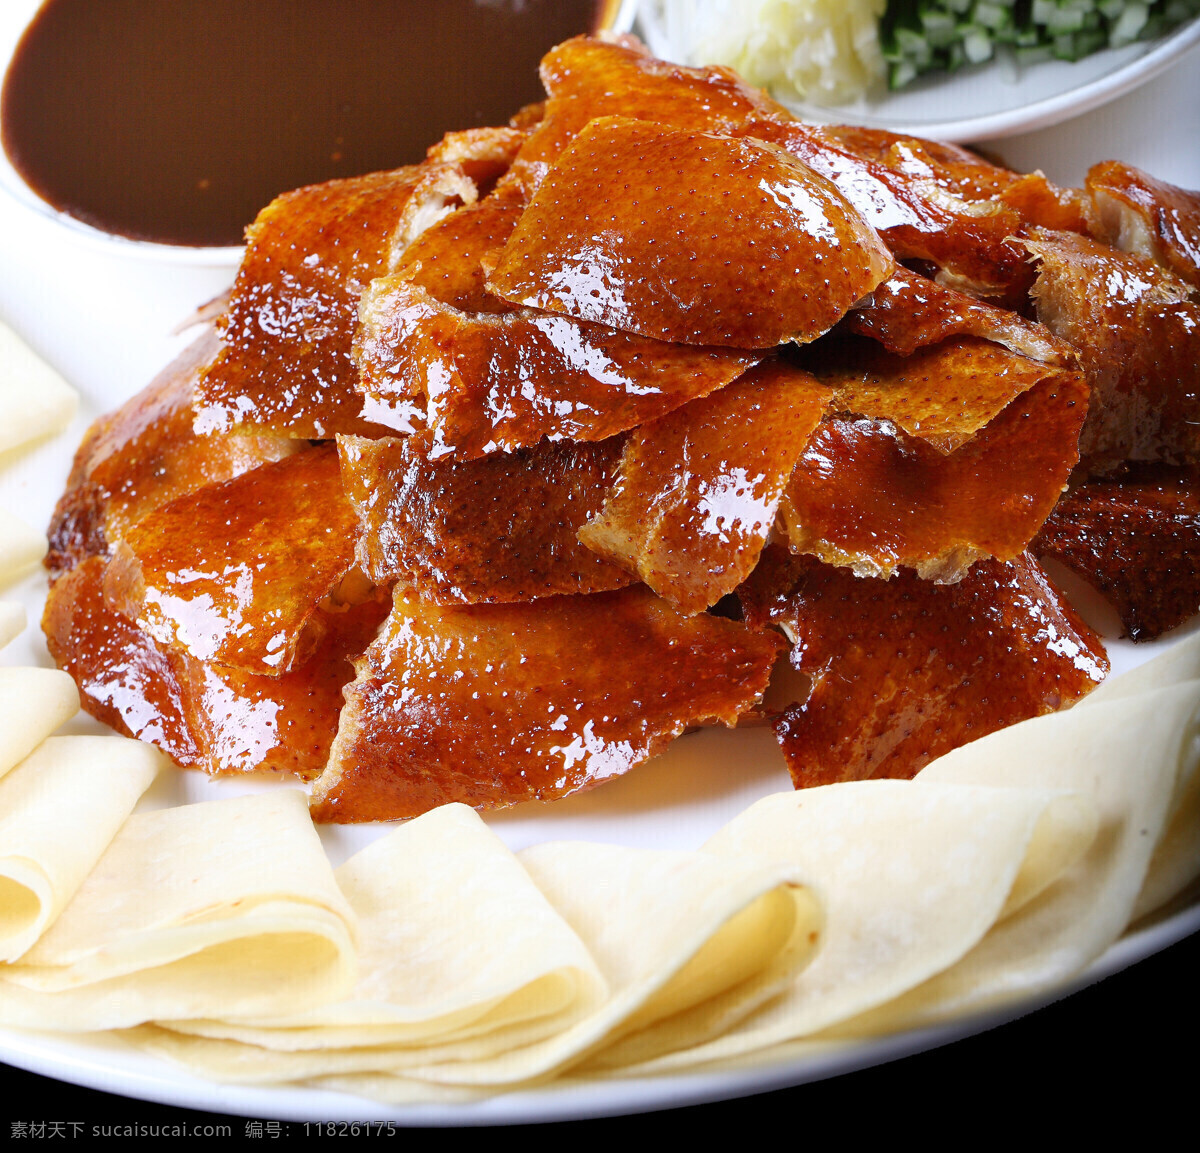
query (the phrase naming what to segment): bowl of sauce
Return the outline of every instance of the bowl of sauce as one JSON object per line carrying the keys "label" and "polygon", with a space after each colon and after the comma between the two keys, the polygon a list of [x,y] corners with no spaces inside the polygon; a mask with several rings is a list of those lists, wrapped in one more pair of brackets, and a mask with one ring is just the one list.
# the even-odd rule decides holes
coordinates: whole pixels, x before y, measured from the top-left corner
{"label": "bowl of sauce", "polygon": [[629,29],[637,5],[627,0],[237,0],[46,0],[13,5],[0,29],[0,60],[8,60],[0,95],[0,185],[31,210],[55,219],[80,237],[150,259],[207,264],[237,263],[244,229],[273,197],[291,188],[419,162],[430,145],[448,130],[505,123],[521,106],[542,99],[536,64],[551,46],[580,32]]}

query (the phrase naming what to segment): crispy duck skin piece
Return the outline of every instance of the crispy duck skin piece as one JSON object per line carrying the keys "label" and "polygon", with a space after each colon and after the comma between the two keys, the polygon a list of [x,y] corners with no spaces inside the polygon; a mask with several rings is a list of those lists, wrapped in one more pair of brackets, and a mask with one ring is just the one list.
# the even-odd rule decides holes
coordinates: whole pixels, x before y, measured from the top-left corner
{"label": "crispy duck skin piece", "polygon": [[782,643],[778,635],[705,614],[685,619],[645,588],[636,587],[584,597],[561,597],[526,605],[487,605],[441,608],[421,602],[398,586],[392,615],[357,667],[359,676],[350,688],[327,770],[314,785],[312,807],[317,821],[359,822],[411,817],[450,801],[491,809],[530,800],[549,800],[602,783],[642,763],[692,724],[713,721],[729,726],[760,697]]}
{"label": "crispy duck skin piece", "polygon": [[597,554],[634,574],[685,614],[699,613],[733,591],[753,569],[773,525],[781,496],[797,459],[829,403],[831,390],[802,370],[774,359],[758,366],[733,385],[688,404],[665,417],[634,430],[621,458],[619,481],[600,512],[579,531],[579,539]]}
{"label": "crispy duck skin piece", "polygon": [[996,307],[939,284],[900,265],[888,280],[878,286],[867,303],[849,313],[840,326],[842,330],[871,337],[892,353],[906,358],[921,348],[958,336],[970,336],[989,340],[1030,359],[1053,366],[1073,365],[1078,357],[1070,345],[1054,336],[1045,325],[1026,320],[1014,312]]}
{"label": "crispy duck skin piece", "polygon": [[396,275],[423,289],[435,300],[467,313],[502,313],[514,311],[514,307],[488,291],[485,285],[487,271],[494,267],[524,208],[523,193],[511,186],[497,191],[472,204],[462,207],[426,230],[407,247],[395,270]]}
{"label": "crispy duck skin piece", "polygon": [[568,318],[523,310],[502,316],[464,313],[439,302],[400,275],[377,279],[363,295],[360,328],[356,342],[360,387],[375,418],[386,424],[394,405],[425,400],[432,437],[430,458],[470,459],[500,450],[512,452],[547,439],[602,440],[664,414],[698,396],[706,395],[734,380],[761,358],[756,354],[734,349],[675,345]]}
{"label": "crispy duck skin piece", "polygon": [[303,188],[284,194],[265,208],[247,231],[247,246],[223,326],[223,350],[201,380],[196,392],[196,430],[203,433],[234,429],[276,432],[300,438],[324,438],[339,432],[371,434],[371,426],[360,417],[361,399],[354,390],[354,367],[350,355],[359,294],[374,277],[386,271],[391,255],[391,239],[405,207],[426,172],[419,166]]}
{"label": "crispy duck skin piece", "polygon": [[421,434],[406,438],[339,438],[343,485],[360,521],[357,561],[370,580],[381,585],[399,580],[414,587],[422,598],[438,604],[523,602],[554,595],[606,591],[632,583],[634,579],[579,545],[575,535],[591,513],[598,512],[615,476],[622,445],[621,438],[592,443],[544,442],[513,454],[497,453],[474,461],[429,463],[417,446]]}
{"label": "crispy duck skin piece", "polygon": [[105,599],[160,644],[183,649],[201,661],[214,661],[260,675],[279,676],[304,663],[320,641],[323,618],[316,615],[317,607],[336,591],[353,564],[357,526],[354,510],[342,491],[337,450],[333,444],[312,449],[178,499],[154,511],[129,530],[116,549],[105,578]]}
{"label": "crispy duck skin piece", "polygon": [[869,157],[860,156],[840,145],[836,138],[820,127],[775,119],[750,122],[736,133],[763,139],[785,149],[835,185],[868,224],[874,228],[898,259],[917,259],[932,262],[953,285],[980,296],[999,296],[1025,290],[1030,279],[1023,249],[1012,238],[1022,231],[1022,222],[1016,211],[1003,205],[971,203],[940,186],[931,176],[922,180]]}
{"label": "crispy duck skin piece", "polygon": [[1110,668],[1101,641],[1063,599],[1028,554],[1008,563],[981,561],[961,582],[950,586],[931,584],[906,571],[887,581],[862,578],[812,559],[769,550],[741,594],[748,623],[781,627],[792,642],[790,665],[812,685],[808,697],[789,705],[773,723],[796,788],[881,777],[910,778],[936,757],[999,728],[1070,705],[1097,686]]}
{"label": "crispy duck skin piece", "polygon": [[342,689],[354,676],[353,660],[365,650],[386,615],[388,605],[372,600],[342,613],[328,614],[325,640],[305,667],[280,677],[259,676],[200,660],[157,644],[128,619],[110,609],[103,600],[104,557],[90,557],[59,580],[50,591],[42,624],[52,656],[76,681],[84,710],[119,731],[157,746],[180,765],[219,775],[265,770],[288,772],[307,780],[316,777],[325,766],[343,701]]}
{"label": "crispy duck skin piece", "polygon": [[985,339],[967,336],[920,348],[910,356],[896,356],[874,342],[850,338],[813,351],[814,372],[834,390],[833,411],[890,421],[905,433],[948,455],[968,442],[1016,399],[1044,380],[1060,378],[1065,371],[1022,356]]}
{"label": "crispy duck skin piece", "polygon": [[1190,191],[1160,181],[1133,167],[1116,161],[1106,161],[1092,167],[1087,174],[1085,186],[1092,200],[1091,232],[1098,239],[1118,249],[1153,260],[1196,288],[1200,289],[1200,192]]}
{"label": "crispy duck skin piece", "polygon": [[895,263],[880,239],[833,186],[783,150],[752,139],[739,140],[621,118],[592,120],[550,169],[520,219],[487,283],[490,290],[510,303],[541,309],[656,339],[691,344],[767,349],[789,341],[806,344],[829,329],[850,307],[890,275]]}
{"label": "crispy duck skin piece", "polygon": [[1023,174],[994,163],[961,146],[910,137],[880,129],[849,125],[819,126],[818,133],[861,158],[872,160],[893,170],[942,189],[967,202],[991,202],[1016,211],[1026,224],[1048,228],[1083,232],[1087,230],[1087,197],[1082,190],[1055,186],[1040,172]]}
{"label": "crispy duck skin piece", "polygon": [[819,427],[797,463],[780,506],[780,526],[791,550],[810,553],[832,564],[849,566],[861,576],[888,576],[901,566],[915,569],[925,579],[948,583],[959,580],[976,559],[989,556],[1009,561],[1022,553],[1059,499],[1078,457],[1074,447],[1086,411],[1087,391],[1079,374],[1061,370],[1018,398],[961,449],[947,455],[897,430],[890,422],[863,418],[828,418]]}
{"label": "crispy duck skin piece", "polygon": [[[326,438],[338,433],[380,435],[386,432],[361,417],[362,399],[354,388],[355,370],[351,354],[359,297],[371,280],[389,271],[412,241],[458,203],[473,203],[480,185],[489,186],[510,162],[525,134],[506,128],[452,133],[430,149],[429,158],[421,165],[303,188],[280,196],[261,212],[247,233],[247,247],[223,326],[224,349],[198,385],[196,400],[196,427],[199,432],[226,431],[237,426],[303,438]],[[420,422],[416,412],[409,411],[409,427]]]}
{"label": "crispy duck skin piece", "polygon": [[503,182],[519,184],[526,197],[532,196],[551,166],[592,119],[615,116],[650,121],[686,131],[728,133],[752,120],[776,118],[791,120],[790,112],[722,67],[690,68],[658,60],[630,37],[618,42],[579,37],[555,46],[541,61],[539,72],[548,96],[539,122],[519,151]]}
{"label": "crispy duck skin piece", "polygon": [[50,548],[45,562],[52,580],[87,556],[103,553],[148,512],[170,500],[284,457],[306,447],[301,441],[274,436],[195,435],[192,429],[192,394],[196,379],[220,347],[214,333],[209,329],[145,388],[114,412],[101,417],[90,427],[77,453],[67,486],[58,503],[49,530]]}
{"label": "crispy duck skin piece", "polygon": [[1121,252],[1074,233],[1040,232],[1023,242],[1039,264],[1033,295],[1040,321],[1077,349],[1091,390],[1088,418],[1080,438],[1080,455],[1093,473],[1105,471],[1127,459],[1179,464],[1200,460],[1200,305],[1192,300],[1190,286],[1149,259]]}
{"label": "crispy duck skin piece", "polygon": [[1180,469],[1159,465],[1141,465],[1115,480],[1097,479],[1086,482],[1062,498],[1031,547],[1040,557],[1051,556],[1090,582],[1114,605],[1129,636],[1136,641],[1151,640],[1179,625],[1200,610],[1200,477],[1194,469]]}

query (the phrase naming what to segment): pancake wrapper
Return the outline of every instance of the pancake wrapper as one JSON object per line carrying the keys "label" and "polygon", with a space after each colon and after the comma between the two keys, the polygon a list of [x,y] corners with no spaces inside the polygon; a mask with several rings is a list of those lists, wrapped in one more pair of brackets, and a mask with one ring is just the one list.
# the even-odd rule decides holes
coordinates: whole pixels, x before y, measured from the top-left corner
{"label": "pancake wrapper", "polygon": [[133,810],[139,798],[169,761],[151,746],[122,737],[65,736],[49,738],[0,781],[0,961],[15,962],[59,916]]}
{"label": "pancake wrapper", "polygon": [[1093,799],[1099,812],[1099,831],[1090,849],[1053,886],[997,926],[958,964],[901,998],[836,1030],[838,1036],[869,1036],[924,1025],[1039,996],[1061,985],[1099,957],[1124,931],[1136,908],[1151,858],[1163,834],[1181,781],[1194,777],[1197,756],[1196,731],[1200,716],[1200,681],[1190,681],[1122,699],[1109,699],[1103,709],[1085,708],[1055,715],[1052,725],[1039,717],[957,749],[924,770],[917,781],[991,784],[1006,788],[1056,785],[1077,790]]}
{"label": "pancake wrapper", "polygon": [[[417,924],[427,926],[431,913],[438,920],[430,956],[408,954],[415,971],[405,972],[381,943],[415,932],[402,926],[412,906],[403,902],[390,911],[391,928],[381,916],[362,918],[364,969],[359,988],[390,983],[391,991],[419,989],[445,963],[459,988],[482,983],[464,968],[464,956],[442,962],[444,950],[463,934],[472,942],[462,953],[484,973],[506,965],[505,954],[521,959],[522,968],[538,973],[570,942],[569,957],[577,972],[575,997],[541,1023],[530,1014],[536,983],[517,986],[472,1028],[421,1043],[410,1028],[410,1046],[381,1046],[373,1052],[356,1047],[366,1030],[327,1027],[325,1051],[273,1052],[212,1038],[220,1034],[281,1048],[321,1043],[319,1029],[232,1029],[215,1022],[176,1025],[172,1032],[139,1030],[131,1038],[210,1076],[234,1080],[361,1075],[370,1078],[371,1094],[399,1100],[440,1099],[447,1088],[491,1092],[533,1079],[546,1079],[614,1036],[644,1028],[712,996],[725,996],[732,1017],[739,1003],[748,1012],[808,962],[819,939],[822,915],[814,894],[798,884],[795,870],[755,861],[727,862],[704,854],[655,852],[569,842],[540,846],[514,858],[463,806],[449,806],[417,819],[379,843],[411,841],[404,833],[424,825],[432,866],[410,860],[409,872],[433,877],[418,901],[427,911]],[[437,866],[483,837],[496,843],[488,852],[495,880],[472,868],[472,887],[482,894],[500,884],[506,891],[486,908],[458,902],[457,870]],[[544,961],[545,932],[523,933],[519,902],[513,911],[517,924],[492,940],[480,933],[490,919],[510,920],[511,872],[523,872],[542,921],[549,909],[558,925]],[[347,1022],[365,1009],[363,1000],[353,1000],[319,1011],[318,1019]],[[377,888],[364,863],[360,884]],[[367,903],[365,886],[353,900],[360,910]],[[184,1030],[209,1033],[209,1038],[181,1036]],[[405,1078],[377,1078],[386,1072],[403,1073]],[[358,857],[338,872],[343,879]]]}
{"label": "pancake wrapper", "polygon": [[[890,1000],[955,962],[977,943],[1020,895],[1044,886],[1087,848],[1096,830],[1095,812],[1086,797],[1041,789],[1009,790],[881,779],[837,784],[766,797],[748,809],[706,843],[705,851],[725,857],[757,856],[791,863],[812,880],[829,904],[826,938],[819,955],[780,995],[730,1030],[712,1029],[706,1044],[680,1051],[669,1033],[645,1034],[598,1054],[595,1067],[636,1073],[681,1069],[750,1052],[813,1033]],[[704,1005],[693,1016],[712,1016],[712,1005]]]}
{"label": "pancake wrapper", "polygon": [[79,396],[56,372],[39,357],[6,325],[0,322],[0,453],[64,431],[77,410]]}
{"label": "pancake wrapper", "polygon": [[61,916],[20,963],[0,971],[0,1024],[53,1030],[88,1031],[135,1025],[153,1018],[193,1018],[221,1013],[237,1016],[296,1011],[343,996],[354,982],[354,921],[307,815],[303,793],[289,790],[136,814],[129,819]]}

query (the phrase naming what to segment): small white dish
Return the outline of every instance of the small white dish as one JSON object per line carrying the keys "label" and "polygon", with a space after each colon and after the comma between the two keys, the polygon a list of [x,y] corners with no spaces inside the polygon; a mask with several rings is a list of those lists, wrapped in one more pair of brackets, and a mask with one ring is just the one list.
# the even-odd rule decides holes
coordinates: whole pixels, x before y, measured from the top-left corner
{"label": "small white dish", "polygon": [[[806,120],[827,123],[851,123],[955,143],[993,139],[1051,126],[1117,98],[1153,78],[1200,43],[1200,20],[1198,16],[1159,39],[1101,51],[1075,62],[1053,60],[1024,66],[1002,54],[989,62],[950,73],[928,74],[898,92],[885,92],[842,105],[826,106],[780,98],[788,108]],[[656,55],[677,60],[680,55],[653,17],[653,5],[643,5],[635,28]]]}

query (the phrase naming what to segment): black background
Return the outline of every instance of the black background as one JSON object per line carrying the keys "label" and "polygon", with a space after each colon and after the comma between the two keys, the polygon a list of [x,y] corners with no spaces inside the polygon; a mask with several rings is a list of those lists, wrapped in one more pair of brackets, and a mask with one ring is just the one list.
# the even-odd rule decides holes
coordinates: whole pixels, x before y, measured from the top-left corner
{"label": "black background", "polygon": [[[747,1098],[642,1115],[508,1128],[510,1135],[557,1142],[583,1131],[604,1140],[635,1134],[642,1138],[714,1138],[731,1129],[758,1147],[775,1146],[782,1135],[789,1146],[832,1134],[855,1143],[866,1134],[890,1134],[892,1140],[956,1132],[971,1143],[1005,1133],[1029,1137],[1047,1125],[1091,1128],[1128,1121],[1146,1125],[1146,1137],[1194,1098],[1197,1070],[1200,934],[1195,934],[1163,952],[1071,996],[1010,1023],[944,1047],[841,1077]],[[230,1122],[234,1140],[244,1139],[246,1119],[173,1108],[95,1092],[9,1068],[3,1070],[5,1115],[0,1117],[0,1140],[10,1141],[12,1120],[84,1120],[96,1123],[153,1124]],[[442,1141],[452,1137],[444,1131],[408,1130],[369,1140]],[[279,1141],[304,1139],[303,1125],[293,1122]],[[473,1129],[453,1135],[458,1140],[500,1131]]]}

